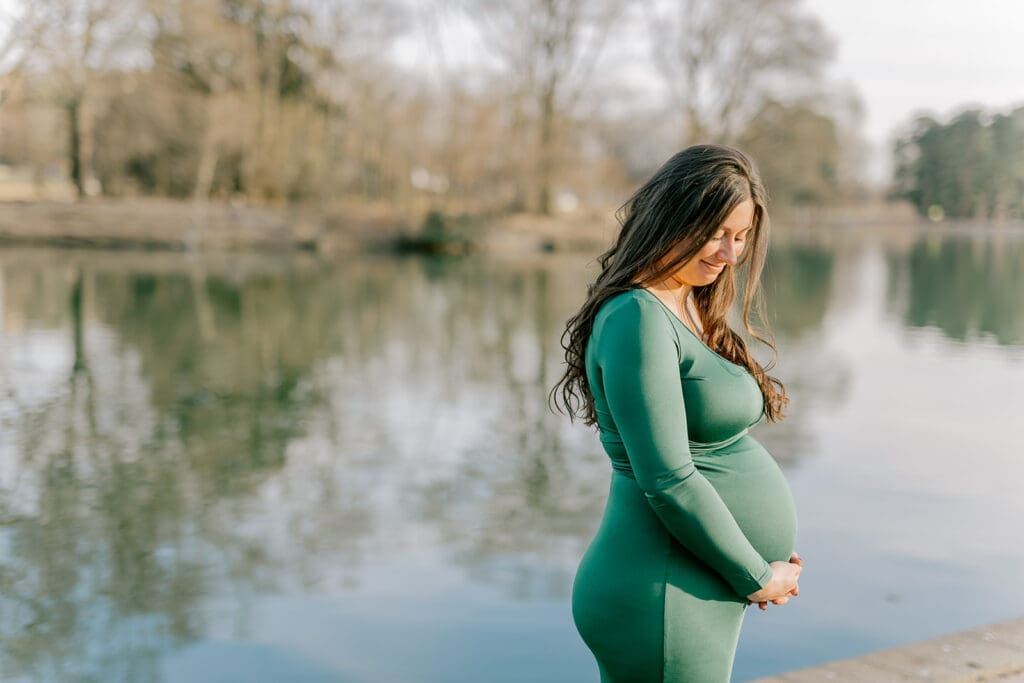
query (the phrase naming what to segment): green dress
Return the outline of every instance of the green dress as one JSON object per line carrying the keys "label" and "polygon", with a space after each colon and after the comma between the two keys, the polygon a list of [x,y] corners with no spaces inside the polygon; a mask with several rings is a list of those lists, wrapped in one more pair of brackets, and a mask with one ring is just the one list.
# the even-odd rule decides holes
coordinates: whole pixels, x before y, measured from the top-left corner
{"label": "green dress", "polygon": [[611,297],[598,310],[585,355],[586,371],[594,399],[602,445],[612,464],[610,491],[601,525],[582,559],[573,584],[572,607],[576,627],[597,661],[603,683],[728,683],[748,595],[762,588],[771,577],[770,561],[790,560],[796,537],[796,507],[783,474],[769,453],[747,431],[763,416],[763,399],[755,379],[748,371],[716,354],[652,293],[640,287]]}

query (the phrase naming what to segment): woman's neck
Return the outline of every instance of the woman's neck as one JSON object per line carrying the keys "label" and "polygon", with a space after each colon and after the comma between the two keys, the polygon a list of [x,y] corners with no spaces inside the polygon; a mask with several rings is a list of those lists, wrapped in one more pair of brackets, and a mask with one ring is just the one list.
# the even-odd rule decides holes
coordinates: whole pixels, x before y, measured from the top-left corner
{"label": "woman's neck", "polygon": [[[662,300],[670,309],[674,309],[676,316],[697,336],[703,338],[704,329],[696,310],[688,304],[688,298],[693,289],[693,286],[680,282],[674,276],[653,284],[647,288],[653,294]],[[672,307],[669,302],[675,303]]]}
{"label": "woman's neck", "polygon": [[648,288],[667,294],[682,305],[689,296],[692,290],[692,286],[684,283],[679,280],[673,275],[661,281],[653,284]]}

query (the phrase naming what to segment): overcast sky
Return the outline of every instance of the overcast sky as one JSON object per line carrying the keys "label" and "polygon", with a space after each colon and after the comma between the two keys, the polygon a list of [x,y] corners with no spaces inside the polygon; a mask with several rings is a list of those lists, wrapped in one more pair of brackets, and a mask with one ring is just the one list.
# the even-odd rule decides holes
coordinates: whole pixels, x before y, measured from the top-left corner
{"label": "overcast sky", "polygon": [[836,79],[852,81],[866,104],[865,135],[876,149],[872,176],[888,168],[889,140],[895,128],[909,120],[915,112],[925,110],[943,119],[971,102],[990,110],[1006,111],[1015,105],[1024,107],[1024,0],[805,0],[805,5],[822,19],[829,31],[838,38],[838,55],[830,74]]}

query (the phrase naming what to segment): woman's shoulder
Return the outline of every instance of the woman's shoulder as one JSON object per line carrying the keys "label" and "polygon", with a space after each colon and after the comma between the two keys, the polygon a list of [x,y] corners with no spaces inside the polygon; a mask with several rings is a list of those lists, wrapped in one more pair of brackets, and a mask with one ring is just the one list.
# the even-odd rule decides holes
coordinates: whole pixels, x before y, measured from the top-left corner
{"label": "woman's shoulder", "polygon": [[599,319],[617,314],[621,317],[625,313],[630,313],[639,316],[663,317],[663,305],[642,288],[634,288],[614,294],[603,302],[596,315]]}
{"label": "woman's shoulder", "polygon": [[648,331],[655,330],[664,331],[675,337],[675,329],[667,317],[663,305],[643,290],[638,288],[616,293],[602,303],[595,316],[593,329],[595,334],[624,333],[636,334],[643,330]]}
{"label": "woman's shoulder", "polygon": [[649,301],[644,297],[639,289],[631,289],[614,294],[602,303],[595,316],[595,323],[612,318],[625,322],[631,317],[636,318],[649,314],[652,310],[649,306]]}

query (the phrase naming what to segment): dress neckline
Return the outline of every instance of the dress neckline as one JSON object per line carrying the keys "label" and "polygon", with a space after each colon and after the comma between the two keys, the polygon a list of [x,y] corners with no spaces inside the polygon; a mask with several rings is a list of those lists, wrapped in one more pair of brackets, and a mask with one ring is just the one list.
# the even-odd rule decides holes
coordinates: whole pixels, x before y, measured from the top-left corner
{"label": "dress neckline", "polygon": [[[685,327],[692,334],[699,339],[703,338],[699,335],[678,315],[655,294],[651,290],[646,287],[641,286],[639,288],[657,300],[672,316],[677,321]],[[689,308],[688,303],[689,295],[687,295],[687,301],[683,301],[683,305],[687,310],[688,315],[689,313]],[[703,326],[701,323],[701,335],[703,332]],[[694,320],[694,324],[698,321]]]}
{"label": "dress neckline", "polygon": [[681,326],[696,340],[706,349],[720,360],[732,366],[750,372],[745,366],[734,363],[721,355],[713,349],[687,325],[658,297],[652,292],[645,287],[640,286],[636,289],[645,293],[652,298]]}

